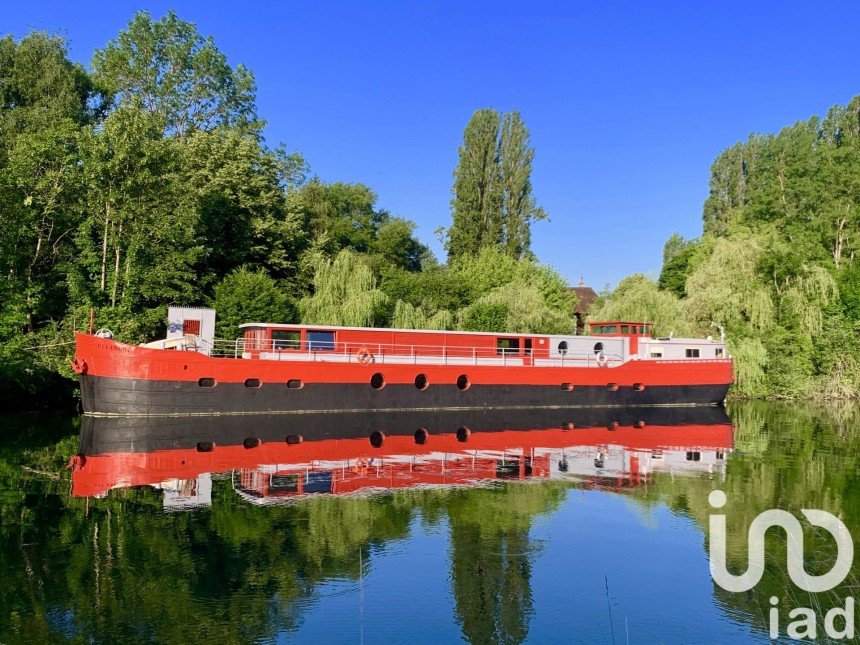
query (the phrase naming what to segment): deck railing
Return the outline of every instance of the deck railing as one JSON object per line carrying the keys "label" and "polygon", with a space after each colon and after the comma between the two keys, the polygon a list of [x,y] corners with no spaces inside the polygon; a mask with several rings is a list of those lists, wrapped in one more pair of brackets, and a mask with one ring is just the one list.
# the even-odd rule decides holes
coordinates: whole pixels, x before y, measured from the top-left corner
{"label": "deck railing", "polygon": [[620,365],[625,359],[617,353],[571,352],[551,355],[544,349],[521,354],[519,349],[465,346],[342,342],[335,342],[245,339],[239,338],[235,340],[215,340],[212,344],[201,342],[199,350],[213,357],[254,358],[283,361],[301,360],[306,361],[376,364],[457,364],[515,366],[532,365],[609,366]]}

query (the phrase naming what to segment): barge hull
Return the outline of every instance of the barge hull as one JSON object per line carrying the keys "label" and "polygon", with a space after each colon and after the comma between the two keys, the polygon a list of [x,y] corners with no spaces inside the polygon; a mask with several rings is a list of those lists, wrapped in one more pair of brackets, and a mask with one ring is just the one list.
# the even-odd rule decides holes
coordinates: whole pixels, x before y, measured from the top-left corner
{"label": "barge hull", "polygon": [[639,390],[633,386],[577,385],[570,390],[548,385],[508,385],[476,384],[463,391],[453,384],[438,384],[421,391],[411,384],[388,384],[377,390],[364,383],[306,383],[299,389],[291,389],[284,383],[261,383],[259,387],[248,387],[241,383],[218,383],[216,387],[205,388],[192,381],[164,381],[81,375],[81,388],[84,411],[91,414],[156,416],[202,414],[241,414],[355,412],[371,410],[384,411],[515,409],[521,408],[540,409],[587,407],[640,407],[690,405],[722,405],[730,384],[656,385]]}

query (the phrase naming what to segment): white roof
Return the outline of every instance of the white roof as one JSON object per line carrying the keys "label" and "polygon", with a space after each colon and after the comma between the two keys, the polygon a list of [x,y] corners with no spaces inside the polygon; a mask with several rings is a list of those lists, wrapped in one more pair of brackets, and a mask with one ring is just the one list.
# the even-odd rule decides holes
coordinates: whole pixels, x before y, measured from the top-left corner
{"label": "white roof", "polygon": [[355,327],[332,325],[281,324],[253,322],[241,324],[239,328],[249,328],[258,327],[301,330],[301,329],[327,331],[338,330],[361,331],[390,332],[415,333],[442,334],[462,334],[492,336],[549,337],[549,334],[535,334],[511,332],[482,332],[447,330],[429,330],[394,328]]}

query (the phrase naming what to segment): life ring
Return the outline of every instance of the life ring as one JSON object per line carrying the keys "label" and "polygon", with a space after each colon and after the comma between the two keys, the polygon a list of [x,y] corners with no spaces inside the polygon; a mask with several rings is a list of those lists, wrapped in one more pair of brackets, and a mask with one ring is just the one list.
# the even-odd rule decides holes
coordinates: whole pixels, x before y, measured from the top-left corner
{"label": "life ring", "polygon": [[371,363],[374,357],[369,351],[366,346],[362,346],[357,352],[355,356],[359,363],[363,365],[367,365]]}
{"label": "life ring", "polygon": [[606,367],[608,363],[607,359],[604,353],[603,352],[599,352],[597,356],[597,365],[600,367]]}

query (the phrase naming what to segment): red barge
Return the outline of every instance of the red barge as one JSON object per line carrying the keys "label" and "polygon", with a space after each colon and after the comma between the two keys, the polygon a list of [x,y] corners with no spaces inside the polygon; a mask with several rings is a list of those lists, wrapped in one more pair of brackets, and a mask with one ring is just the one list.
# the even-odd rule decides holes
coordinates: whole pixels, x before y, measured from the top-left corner
{"label": "red barge", "polygon": [[622,321],[590,323],[590,335],[554,335],[412,330],[259,323],[242,324],[243,337],[228,341],[215,340],[213,310],[171,308],[167,339],[139,345],[119,343],[108,330],[78,335],[73,369],[80,374],[83,411],[90,415],[163,415],[455,409],[489,409],[690,405],[721,405],[733,378],[733,366],[722,339],[653,338],[648,324]]}

